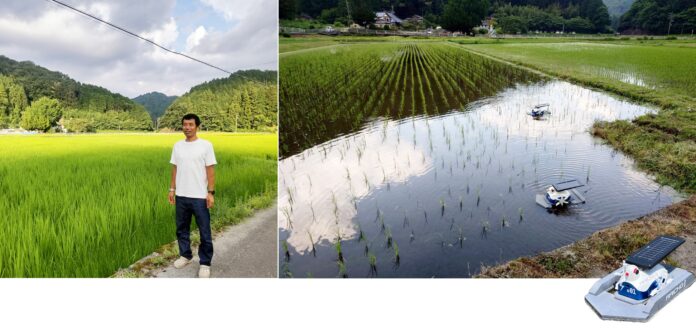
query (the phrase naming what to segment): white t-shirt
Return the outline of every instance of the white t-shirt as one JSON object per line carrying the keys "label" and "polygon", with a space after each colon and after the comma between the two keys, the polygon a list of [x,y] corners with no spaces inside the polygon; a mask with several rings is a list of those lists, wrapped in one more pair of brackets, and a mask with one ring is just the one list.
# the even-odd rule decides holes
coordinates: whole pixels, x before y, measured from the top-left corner
{"label": "white t-shirt", "polygon": [[212,144],[209,141],[199,138],[191,142],[184,140],[175,143],[172,153],[170,163],[177,166],[176,181],[176,195],[184,197],[204,199],[207,197],[207,182],[206,166],[217,164]]}

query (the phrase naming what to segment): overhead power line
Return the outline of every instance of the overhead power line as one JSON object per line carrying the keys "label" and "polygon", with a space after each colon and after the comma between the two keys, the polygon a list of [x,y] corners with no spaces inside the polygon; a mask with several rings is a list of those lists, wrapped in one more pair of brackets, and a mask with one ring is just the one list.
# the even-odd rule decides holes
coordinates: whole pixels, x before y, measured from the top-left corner
{"label": "overhead power line", "polygon": [[[104,20],[91,14],[76,8],[63,2],[56,0],[45,0],[62,6],[69,9],[86,16],[92,19],[105,24],[113,28],[149,43],[167,52],[184,57],[197,62],[218,70],[229,74],[233,73],[222,68],[199,59],[193,57],[183,53],[172,50],[153,41],[121,27]],[[272,62],[262,63],[265,64]]]}

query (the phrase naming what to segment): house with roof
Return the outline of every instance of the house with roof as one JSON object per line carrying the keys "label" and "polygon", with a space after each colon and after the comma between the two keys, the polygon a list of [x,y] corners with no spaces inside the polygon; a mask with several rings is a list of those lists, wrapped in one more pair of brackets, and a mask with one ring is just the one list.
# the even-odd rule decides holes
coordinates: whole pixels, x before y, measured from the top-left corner
{"label": "house with roof", "polygon": [[378,28],[384,28],[385,26],[389,26],[389,28],[394,28],[401,25],[403,21],[401,18],[397,17],[393,11],[389,12],[387,11],[375,12],[375,20],[374,25]]}

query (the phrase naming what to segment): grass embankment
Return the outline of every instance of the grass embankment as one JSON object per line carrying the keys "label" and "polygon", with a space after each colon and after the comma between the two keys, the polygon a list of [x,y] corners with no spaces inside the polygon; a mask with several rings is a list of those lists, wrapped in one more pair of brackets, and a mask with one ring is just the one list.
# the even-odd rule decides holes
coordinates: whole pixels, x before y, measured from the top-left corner
{"label": "grass embankment", "polygon": [[639,117],[632,121],[596,122],[592,133],[605,139],[615,147],[631,155],[636,161],[639,167],[655,175],[658,182],[672,186],[681,191],[688,193],[696,193],[696,60],[696,47],[690,47],[690,41],[679,40],[672,42],[666,40],[652,41],[648,44],[638,44],[635,39],[623,42],[561,43],[543,43],[462,44],[467,49],[530,68],[577,83],[604,90],[638,101],[654,104],[662,108],[658,113]]}
{"label": "grass embankment", "polygon": [[596,232],[587,238],[547,253],[543,253],[532,257],[522,257],[498,266],[484,268],[478,277],[499,278],[509,277],[516,278],[555,278],[559,277],[570,278],[600,277],[620,267],[622,261],[630,254],[659,235],[666,234],[680,236],[688,240],[665,261],[671,264],[683,268],[692,272],[696,272],[696,261],[693,256],[696,251],[696,195],[691,198],[640,218],[626,222],[608,229]]}
{"label": "grass embankment", "polygon": [[[174,207],[168,204],[167,197],[171,168],[169,161],[174,142],[183,139],[183,134],[109,134],[0,136],[0,147],[5,153],[0,159],[0,208],[4,209],[3,229],[0,233],[0,277],[106,277],[175,239]],[[213,228],[218,230],[247,216],[251,211],[271,204],[276,194],[277,134],[200,133],[200,137],[213,142],[218,163],[216,167],[216,204],[212,211]]]}

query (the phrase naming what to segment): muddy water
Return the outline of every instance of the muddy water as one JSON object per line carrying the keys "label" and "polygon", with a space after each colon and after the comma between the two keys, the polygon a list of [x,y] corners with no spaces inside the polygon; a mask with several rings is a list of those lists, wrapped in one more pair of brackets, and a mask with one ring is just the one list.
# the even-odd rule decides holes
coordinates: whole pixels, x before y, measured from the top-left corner
{"label": "muddy water", "polygon": [[[635,169],[633,161],[592,136],[588,131],[594,121],[629,119],[653,110],[564,82],[552,81],[508,88],[494,96],[470,103],[466,109],[439,116],[418,116],[400,120],[373,119],[359,131],[313,147],[280,162],[279,215],[281,246],[285,243],[290,258],[285,260],[285,248],[281,248],[281,275],[300,277],[466,277],[477,274],[481,265],[492,265],[522,256],[535,254],[568,244],[599,230],[659,209],[674,202],[678,195],[669,188],[659,186],[647,175]],[[585,194],[587,202],[555,214],[535,204],[535,194],[542,193],[549,184],[574,178],[586,184],[578,190]],[[544,120],[533,120],[526,112],[538,103],[549,103],[552,114]],[[339,240],[343,265],[339,266],[337,244]]]}

